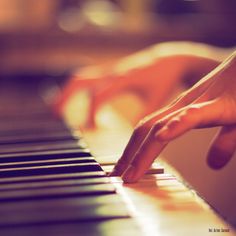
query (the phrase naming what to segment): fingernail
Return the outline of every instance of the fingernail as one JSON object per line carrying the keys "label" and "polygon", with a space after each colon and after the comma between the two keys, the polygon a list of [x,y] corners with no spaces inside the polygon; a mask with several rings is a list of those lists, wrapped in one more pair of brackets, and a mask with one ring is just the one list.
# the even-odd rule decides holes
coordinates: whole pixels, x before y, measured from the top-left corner
{"label": "fingernail", "polygon": [[125,183],[129,183],[134,182],[135,169],[134,167],[130,165],[127,170],[126,170],[122,176],[122,178]]}
{"label": "fingernail", "polygon": [[165,126],[155,134],[155,138],[159,140],[165,140],[166,135],[168,134],[169,130],[168,126]]}

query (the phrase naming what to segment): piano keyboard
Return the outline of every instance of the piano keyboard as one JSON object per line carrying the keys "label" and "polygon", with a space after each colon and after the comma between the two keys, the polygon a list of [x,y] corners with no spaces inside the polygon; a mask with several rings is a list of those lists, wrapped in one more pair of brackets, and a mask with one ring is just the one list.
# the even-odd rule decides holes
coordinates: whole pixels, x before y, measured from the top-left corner
{"label": "piano keyboard", "polygon": [[73,135],[62,120],[54,117],[50,113],[36,116],[29,113],[22,116],[17,114],[7,117],[0,117],[1,122],[0,127],[0,213],[1,217],[0,224],[0,235],[56,235],[123,235],[127,233],[130,235],[139,235],[140,231],[135,221],[131,217],[121,196],[117,193],[116,189],[104,171],[84,145],[80,145],[81,141],[81,137]]}

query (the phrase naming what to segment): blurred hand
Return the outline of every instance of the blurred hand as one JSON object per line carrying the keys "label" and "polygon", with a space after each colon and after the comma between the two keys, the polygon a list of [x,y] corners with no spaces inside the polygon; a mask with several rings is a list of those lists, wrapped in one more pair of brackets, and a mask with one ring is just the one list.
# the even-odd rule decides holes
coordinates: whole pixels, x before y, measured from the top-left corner
{"label": "blurred hand", "polygon": [[[150,49],[124,59],[112,68],[105,69],[97,67],[89,67],[81,70],[79,74],[73,76],[66,85],[57,103],[57,107],[58,111],[62,111],[71,97],[76,93],[84,89],[89,91],[91,101],[88,118],[87,126],[91,127],[95,125],[95,115],[98,109],[105,103],[115,97],[128,92],[132,93],[139,97],[144,103],[144,108],[139,119],[154,111],[162,105],[170,96],[177,87],[179,83],[184,81],[187,77],[191,77],[195,81],[199,80],[202,76],[206,74],[219,63],[214,60],[200,56],[186,55],[166,55],[168,56],[153,57],[149,56],[153,53],[154,49]],[[160,45],[159,51],[165,51],[165,46]]]}
{"label": "blurred hand", "polygon": [[154,160],[169,142],[177,137],[194,128],[200,128],[216,126],[223,126],[215,138],[209,151],[208,156],[208,164],[213,168],[218,169],[224,166],[231,158],[236,148],[236,52],[232,56],[227,59],[190,89],[180,95],[175,101],[165,108],[150,115],[141,121],[135,129],[129,142],[122,156],[114,168],[112,175],[121,175],[125,182],[135,182],[146,172]]}
{"label": "blurred hand", "polygon": [[109,76],[104,68],[99,66],[89,66],[80,70],[79,73],[75,73],[68,81],[64,87],[56,102],[55,107],[54,107],[57,113],[62,114],[63,114],[65,108],[68,103],[73,96],[80,92],[84,90],[88,91],[89,94],[91,99],[91,106],[88,108],[90,109],[89,113],[89,117],[86,125],[90,126],[94,126],[94,107],[93,109],[94,99],[95,95],[99,89],[109,83],[110,76]]}

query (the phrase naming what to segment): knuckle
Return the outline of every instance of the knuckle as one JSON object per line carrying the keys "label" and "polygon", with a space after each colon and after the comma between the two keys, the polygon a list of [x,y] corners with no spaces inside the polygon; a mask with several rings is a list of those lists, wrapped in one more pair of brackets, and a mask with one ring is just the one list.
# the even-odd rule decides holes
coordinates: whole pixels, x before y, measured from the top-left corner
{"label": "knuckle", "polygon": [[199,109],[197,106],[192,106],[190,107],[183,112],[180,117],[181,121],[186,121],[190,120],[195,117],[198,113]]}
{"label": "knuckle", "polygon": [[175,129],[181,122],[181,118],[180,117],[176,117],[172,119],[171,122],[168,123],[168,126],[170,130]]}
{"label": "knuckle", "polygon": [[189,114],[188,112],[184,112],[180,115],[179,116],[179,122],[183,124],[183,123],[187,123],[192,119]]}
{"label": "knuckle", "polygon": [[165,124],[167,122],[165,122],[161,120],[162,121],[158,121],[153,125],[152,130],[152,132],[155,133],[159,131]]}

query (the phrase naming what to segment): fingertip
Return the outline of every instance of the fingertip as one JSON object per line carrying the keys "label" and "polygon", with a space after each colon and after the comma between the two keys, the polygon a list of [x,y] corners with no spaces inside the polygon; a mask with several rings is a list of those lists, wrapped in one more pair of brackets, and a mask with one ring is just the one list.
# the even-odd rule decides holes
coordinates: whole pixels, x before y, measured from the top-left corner
{"label": "fingertip", "polygon": [[135,169],[131,164],[127,169],[122,176],[122,181],[123,179],[124,183],[133,183],[137,181],[137,177],[136,174]]}
{"label": "fingertip", "polygon": [[209,151],[207,161],[208,166],[215,170],[218,170],[224,167],[229,161],[231,157],[231,155],[227,152],[223,150],[217,148],[213,148],[213,149]]}
{"label": "fingertip", "polygon": [[121,176],[123,173],[125,169],[125,163],[123,163],[122,158],[124,158],[124,156],[122,156],[118,161],[114,167],[112,171],[109,175],[110,176]]}
{"label": "fingertip", "polygon": [[109,177],[120,176],[121,174],[120,170],[119,172],[115,167],[110,174],[109,172],[109,176],[108,174]]}

